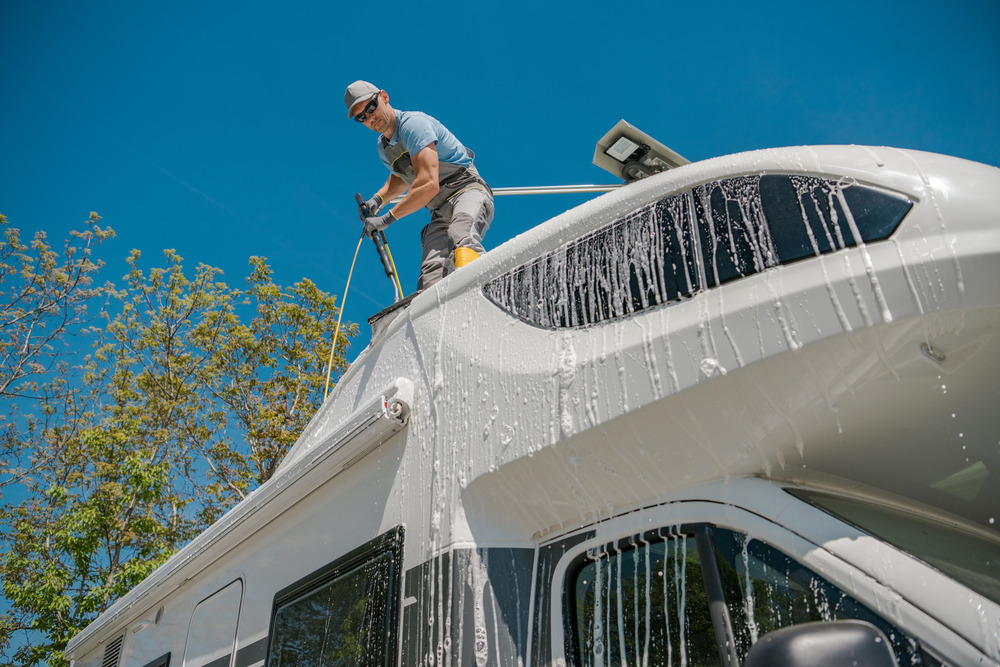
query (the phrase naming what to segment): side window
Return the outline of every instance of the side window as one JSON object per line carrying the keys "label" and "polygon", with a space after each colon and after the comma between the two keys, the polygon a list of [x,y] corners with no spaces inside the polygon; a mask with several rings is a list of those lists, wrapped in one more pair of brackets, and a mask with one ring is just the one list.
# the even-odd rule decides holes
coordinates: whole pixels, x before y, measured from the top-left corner
{"label": "side window", "polygon": [[582,665],[638,664],[657,665],[718,665],[718,656],[700,562],[694,537],[656,532],[607,545],[600,549],[589,551],[576,570],[572,589],[576,659],[573,664]]}
{"label": "side window", "polygon": [[276,595],[272,620],[268,665],[273,667],[297,665],[395,665],[399,621],[402,544],[403,531],[400,527],[363,546]]}
{"label": "side window", "polygon": [[183,661],[184,667],[201,667],[212,664],[229,664],[236,640],[237,625],[242,597],[243,585],[241,580],[236,580],[198,604],[193,613],[188,632]]}
{"label": "side window", "polygon": [[907,198],[855,183],[800,175],[756,174],[714,181],[649,204],[585,236],[565,244],[484,284],[484,294],[499,306],[528,323],[547,328],[574,328],[624,318],[645,309],[686,298],[703,289],[794,261],[889,237],[913,205]]}
{"label": "side window", "polygon": [[752,175],[712,182],[695,188],[693,192],[704,259],[705,283],[709,287],[758,272],[782,264],[888,238],[895,230],[913,205],[908,199],[861,185],[808,176],[788,175]]}
{"label": "side window", "polygon": [[714,543],[727,606],[732,620],[737,652],[742,659],[754,642],[767,633],[780,628],[805,622],[853,619],[868,621],[880,629],[891,642],[900,664],[919,664],[919,650],[912,640],[852,597],[807,568],[768,545],[744,534],[721,528],[710,528],[710,532]]}
{"label": "side window", "polygon": [[[735,653],[741,662],[752,644],[771,630],[804,622],[858,619],[873,623],[889,638],[900,664],[922,665],[920,649],[913,640],[833,584],[770,546],[738,532],[698,524],[674,530],[654,531],[589,550],[569,568],[566,589],[567,656],[573,665],[640,664],[721,665],[718,637],[735,637]],[[720,590],[731,627],[714,627],[710,610],[711,590]]]}
{"label": "side window", "polygon": [[533,261],[491,281],[484,286],[485,295],[505,309],[524,320],[546,328],[573,328],[624,317],[647,308],[686,297],[697,291],[695,252],[692,244],[690,207],[688,195],[677,195],[654,202],[590,234],[545,254]]}

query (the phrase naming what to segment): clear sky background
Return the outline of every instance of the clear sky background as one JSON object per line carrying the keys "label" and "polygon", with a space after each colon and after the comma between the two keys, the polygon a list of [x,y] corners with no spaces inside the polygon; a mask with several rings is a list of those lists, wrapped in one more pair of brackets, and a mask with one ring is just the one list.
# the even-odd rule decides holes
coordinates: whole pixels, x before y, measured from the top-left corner
{"label": "clear sky background", "polygon": [[[347,118],[342,96],[347,83],[362,77],[388,91],[394,107],[434,114],[477,154],[476,166],[493,187],[616,182],[614,178],[591,164],[595,143],[622,117],[691,160],[774,146],[840,143],[885,145],[939,152],[1000,166],[1000,4],[999,0],[784,2],[424,2],[100,1],[0,0],[0,211],[25,234],[44,229],[58,243],[96,210],[119,236],[100,251],[108,265],[104,277],[119,283],[130,248],[142,249],[146,268],[163,265],[162,249],[176,248],[191,273],[199,262],[221,267],[229,283],[242,286],[250,255],[266,256],[280,285],[309,277],[323,290],[342,295],[360,232],[353,193],[370,196],[388,176],[375,153],[376,134]],[[392,302],[393,292],[370,242],[363,246],[346,301],[345,318],[362,326],[347,355],[352,360],[369,341],[368,317]],[[498,197],[494,223],[484,242],[489,249],[591,196]],[[420,230],[429,218],[423,211],[392,226],[387,233],[407,294],[416,288]]]}

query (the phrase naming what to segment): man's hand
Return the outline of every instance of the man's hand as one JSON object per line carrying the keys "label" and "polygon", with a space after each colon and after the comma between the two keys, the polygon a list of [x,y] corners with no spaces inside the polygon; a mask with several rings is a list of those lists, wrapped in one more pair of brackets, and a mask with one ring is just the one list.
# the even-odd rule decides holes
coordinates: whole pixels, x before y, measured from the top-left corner
{"label": "man's hand", "polygon": [[364,232],[366,236],[370,236],[373,231],[382,231],[397,220],[396,219],[390,210],[381,216],[371,216],[364,219]]}
{"label": "man's hand", "polygon": [[376,193],[371,199],[363,203],[359,203],[358,210],[360,220],[365,221],[367,217],[376,216],[384,204],[383,199]]}

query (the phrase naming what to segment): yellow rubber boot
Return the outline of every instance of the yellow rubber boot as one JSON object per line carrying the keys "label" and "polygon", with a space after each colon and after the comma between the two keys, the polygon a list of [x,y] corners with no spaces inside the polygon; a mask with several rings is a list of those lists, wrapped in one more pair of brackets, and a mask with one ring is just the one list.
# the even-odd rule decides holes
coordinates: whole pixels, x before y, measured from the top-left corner
{"label": "yellow rubber boot", "polygon": [[479,257],[479,254],[475,251],[469,248],[463,247],[456,247],[454,255],[454,263],[456,268],[460,268],[470,263]]}

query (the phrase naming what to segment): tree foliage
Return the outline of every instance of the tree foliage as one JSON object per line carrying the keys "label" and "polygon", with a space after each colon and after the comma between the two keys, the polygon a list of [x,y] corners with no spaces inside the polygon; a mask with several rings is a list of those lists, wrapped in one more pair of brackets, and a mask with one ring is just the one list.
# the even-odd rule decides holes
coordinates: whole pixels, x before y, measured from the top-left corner
{"label": "tree foliage", "polygon": [[[57,401],[60,397],[51,393],[57,389],[65,389],[66,385],[52,384],[51,378],[65,358],[73,353],[73,340],[86,329],[93,316],[87,306],[96,302],[99,307],[111,289],[109,285],[94,285],[94,278],[103,264],[92,257],[95,247],[115,235],[112,229],[98,227],[99,216],[92,212],[83,232],[74,231],[60,250],[51,246],[44,232],[37,232],[30,241],[23,241],[19,230],[9,226],[5,216],[0,215],[1,238],[0,243],[0,398],[11,405],[11,410],[29,400]],[[0,487],[16,481],[21,465],[12,415],[0,412],[0,472]]]}
{"label": "tree foliage", "polygon": [[[245,288],[237,289],[221,281],[221,270],[203,264],[186,273],[180,255],[165,250],[163,267],[144,268],[140,251],[133,250],[120,286],[95,289],[82,279],[77,293],[61,297],[75,309],[61,319],[64,333],[83,321],[86,306],[102,298],[101,326],[90,328],[90,353],[72,362],[23,367],[32,374],[33,394],[21,393],[20,406],[31,404],[33,411],[10,424],[18,453],[30,460],[19,479],[22,501],[0,510],[8,532],[0,572],[11,611],[0,622],[0,650],[18,636],[21,642],[13,656],[17,664],[65,664],[61,653],[67,641],[205,527],[270,477],[322,401],[329,347],[338,312],[334,299],[305,278],[290,287],[278,286],[264,258],[252,257]],[[340,351],[357,328],[341,328]],[[100,263],[80,267],[83,278],[92,278]],[[335,361],[337,372],[347,367],[342,352]],[[47,342],[54,350],[61,341],[57,335]],[[4,281],[29,274],[7,272]],[[48,252],[43,236],[36,253]],[[53,353],[40,346],[36,358]],[[12,287],[2,295],[21,294]]]}

